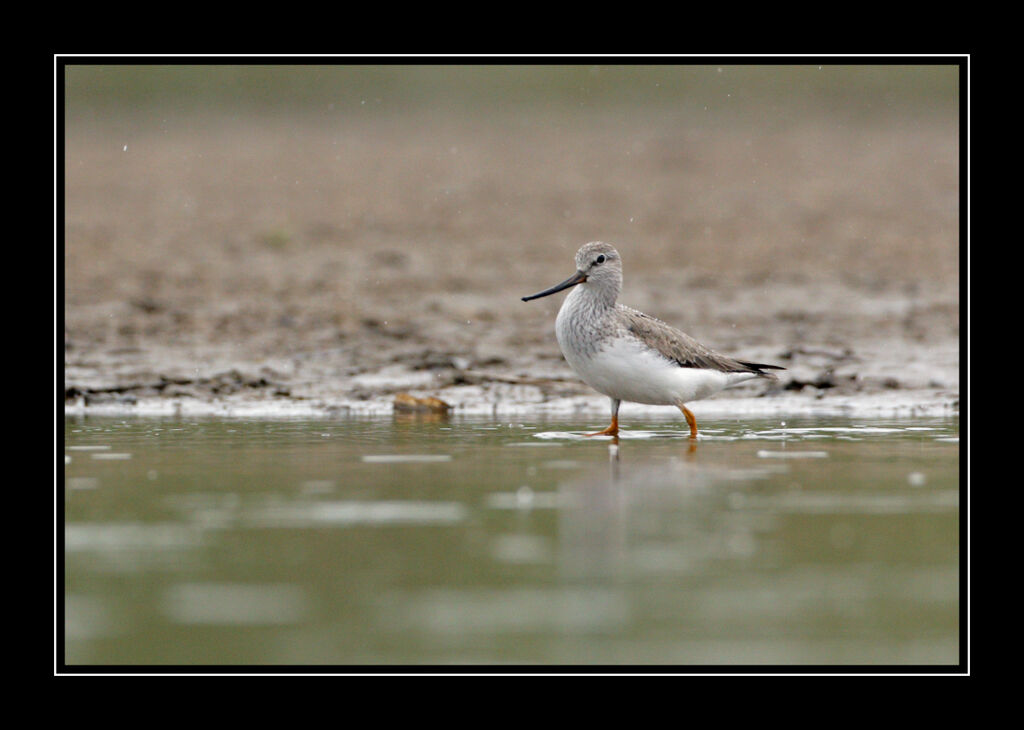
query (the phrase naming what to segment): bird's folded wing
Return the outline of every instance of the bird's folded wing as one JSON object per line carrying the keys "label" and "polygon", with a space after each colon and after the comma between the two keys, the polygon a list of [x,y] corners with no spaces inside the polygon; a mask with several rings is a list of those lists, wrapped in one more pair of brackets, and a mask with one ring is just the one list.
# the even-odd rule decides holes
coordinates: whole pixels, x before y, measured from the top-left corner
{"label": "bird's folded wing", "polygon": [[630,332],[667,358],[682,367],[708,369],[724,372],[748,372],[769,375],[759,371],[763,367],[774,367],[742,362],[713,351],[685,333],[660,320],[633,309],[621,306],[625,324]]}

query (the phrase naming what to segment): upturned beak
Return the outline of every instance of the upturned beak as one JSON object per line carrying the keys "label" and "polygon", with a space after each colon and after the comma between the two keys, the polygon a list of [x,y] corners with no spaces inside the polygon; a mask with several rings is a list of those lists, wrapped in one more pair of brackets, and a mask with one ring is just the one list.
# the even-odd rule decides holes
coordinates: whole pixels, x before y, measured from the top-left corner
{"label": "upturned beak", "polygon": [[578,270],[568,279],[548,289],[526,297],[522,297],[522,301],[528,301],[547,296],[558,292],[584,282],[588,279],[584,272]]}

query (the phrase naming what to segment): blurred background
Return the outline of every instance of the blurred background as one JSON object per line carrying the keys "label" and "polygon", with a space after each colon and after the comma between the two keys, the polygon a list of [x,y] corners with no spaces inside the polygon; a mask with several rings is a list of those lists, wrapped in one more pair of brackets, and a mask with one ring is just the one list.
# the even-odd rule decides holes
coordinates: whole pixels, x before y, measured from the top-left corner
{"label": "blurred background", "polygon": [[[421,65],[352,63],[287,65],[99,65],[68,63],[63,66],[65,379],[73,386],[250,366],[319,352],[332,374],[354,374],[397,363],[416,368],[436,357],[516,373],[562,367],[552,327],[560,296],[524,305],[519,299],[569,276],[574,252],[586,240],[607,240],[620,248],[626,269],[623,302],[651,313],[730,354],[777,358],[799,347],[826,346],[872,358],[900,352],[883,387],[915,387],[905,374],[907,358],[926,362],[936,346],[955,353],[959,330],[959,66],[948,64],[856,65]],[[922,370],[921,380],[936,384],[944,376]]]}

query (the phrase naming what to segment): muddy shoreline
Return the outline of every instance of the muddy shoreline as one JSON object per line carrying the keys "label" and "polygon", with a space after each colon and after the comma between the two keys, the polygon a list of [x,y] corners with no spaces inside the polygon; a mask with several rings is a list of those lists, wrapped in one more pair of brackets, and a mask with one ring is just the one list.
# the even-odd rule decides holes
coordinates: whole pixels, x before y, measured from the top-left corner
{"label": "muddy shoreline", "polygon": [[606,413],[607,401],[578,381],[561,358],[552,328],[561,297],[525,304],[518,298],[566,278],[576,248],[588,239],[613,242],[625,258],[624,302],[676,325],[722,353],[787,367],[776,384],[743,386],[694,405],[699,414],[844,412],[856,415],[957,415],[959,408],[959,145],[956,113],[846,117],[823,109],[775,126],[658,111],[636,118],[619,110],[585,117],[530,113],[483,120],[433,112],[371,119],[356,115],[267,117],[134,115],[69,118],[66,127],[63,294],[65,414],[319,416],[390,413],[398,393],[441,398],[459,415]]}

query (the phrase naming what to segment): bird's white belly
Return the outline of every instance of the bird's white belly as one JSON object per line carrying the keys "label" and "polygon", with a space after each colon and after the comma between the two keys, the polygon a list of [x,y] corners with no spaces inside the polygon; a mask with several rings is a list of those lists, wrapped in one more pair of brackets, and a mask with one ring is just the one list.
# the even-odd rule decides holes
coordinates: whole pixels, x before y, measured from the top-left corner
{"label": "bird's white belly", "polygon": [[648,348],[633,337],[608,339],[594,354],[581,355],[563,346],[563,353],[570,365],[586,384],[609,397],[624,401],[655,405],[676,405],[705,398],[723,389],[757,376],[752,373],[732,373],[680,366]]}

